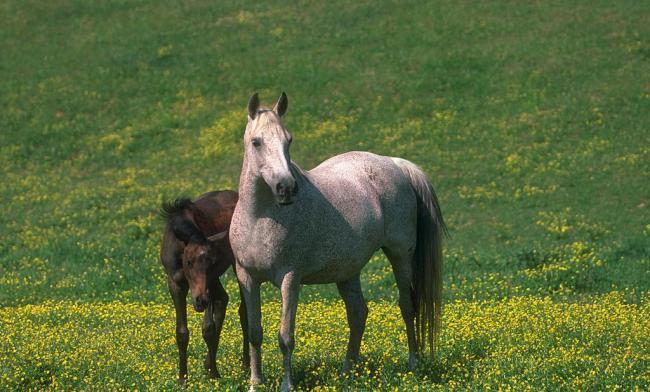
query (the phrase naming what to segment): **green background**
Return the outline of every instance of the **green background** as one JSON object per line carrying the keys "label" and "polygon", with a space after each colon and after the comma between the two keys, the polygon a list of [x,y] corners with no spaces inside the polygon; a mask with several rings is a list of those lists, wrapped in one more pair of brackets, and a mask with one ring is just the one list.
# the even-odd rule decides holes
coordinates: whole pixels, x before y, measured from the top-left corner
{"label": "green background", "polygon": [[[305,287],[300,298],[310,310],[297,314],[310,338],[298,339],[295,363],[299,388],[481,388],[492,387],[592,389],[648,387],[650,326],[639,315],[647,314],[650,276],[650,222],[647,211],[650,128],[650,6],[640,1],[538,2],[487,1],[311,2],[122,1],[6,1],[0,4],[0,201],[0,326],[11,333],[0,342],[0,352],[8,358],[0,364],[0,385],[16,388],[84,388],[111,380],[113,388],[158,388],[172,385],[176,376],[172,310],[158,256],[162,225],[157,213],[162,200],[238,186],[248,96],[257,90],[270,106],[284,90],[290,99],[285,124],[294,136],[292,158],[307,170],[333,154],[360,149],[406,158],[418,164],[431,176],[452,236],[446,243],[445,300],[449,304],[449,324],[436,360],[426,360],[414,375],[407,372],[403,329],[395,303],[397,292],[388,262],[379,252],[364,270],[361,281],[372,309],[398,317],[387,324],[386,345],[369,351],[357,377],[339,378],[336,369],[343,355],[347,330],[344,319],[327,319],[311,332],[310,318],[342,307],[334,286]],[[464,319],[480,333],[482,316],[493,307],[504,310],[494,320],[534,308],[539,301],[543,320],[592,314],[589,307],[610,305],[611,316],[596,320],[578,340],[593,339],[586,354],[568,331],[531,331],[548,346],[526,350],[512,342],[475,341],[452,328]],[[244,388],[247,375],[235,367],[239,346],[234,307],[219,355],[224,380],[207,381],[198,362],[204,350],[197,321],[193,321],[190,388]],[[86,350],[101,333],[128,335],[123,323],[130,307],[148,327],[141,333],[163,339],[158,346],[153,337],[146,347],[126,342],[125,361],[115,369],[70,353]],[[275,335],[278,292],[269,286],[263,292],[273,314],[265,326],[267,388],[274,390],[280,377]],[[323,370],[310,364],[323,356],[308,339],[341,334]],[[87,332],[66,343],[44,331],[83,330]],[[235,307],[239,297],[231,272],[223,277]],[[470,367],[467,355],[477,355],[474,371],[452,373],[453,364]],[[526,333],[488,328],[484,330],[516,339]],[[630,354],[613,355],[608,346],[630,344]],[[583,361],[577,365],[556,352],[562,347]],[[384,352],[394,352],[395,366],[384,366]],[[166,364],[164,368],[140,368],[155,361]],[[374,345],[366,336],[364,351]],[[34,339],[50,343],[36,348]],[[519,380],[524,368],[533,373]]]}

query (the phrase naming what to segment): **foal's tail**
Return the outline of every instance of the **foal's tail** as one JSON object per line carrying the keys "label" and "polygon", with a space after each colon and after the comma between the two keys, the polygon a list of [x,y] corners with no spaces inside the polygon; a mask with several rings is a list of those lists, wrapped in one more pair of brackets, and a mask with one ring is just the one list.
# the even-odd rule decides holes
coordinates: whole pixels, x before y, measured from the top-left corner
{"label": "foal's tail", "polygon": [[430,355],[435,352],[434,344],[439,334],[441,323],[442,299],[442,267],[443,263],[442,244],[442,237],[448,233],[442,215],[439,202],[431,184],[426,175],[420,168],[411,162],[400,158],[392,158],[397,165],[409,180],[417,198],[417,236],[415,252],[413,262],[412,295],[416,311],[415,318],[415,328],[417,349],[422,353],[428,345]]}

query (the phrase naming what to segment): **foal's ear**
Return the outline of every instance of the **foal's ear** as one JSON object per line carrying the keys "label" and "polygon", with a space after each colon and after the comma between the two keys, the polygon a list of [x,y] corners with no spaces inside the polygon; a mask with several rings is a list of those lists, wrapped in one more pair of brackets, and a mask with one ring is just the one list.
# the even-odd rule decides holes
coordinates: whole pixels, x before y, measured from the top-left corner
{"label": "foal's ear", "polygon": [[221,241],[227,238],[228,234],[228,230],[224,230],[226,231],[223,231],[214,235],[207,237],[207,239],[210,243],[211,242]]}
{"label": "foal's ear", "polygon": [[283,116],[285,113],[288,107],[288,99],[284,91],[282,93],[278,100],[274,106],[273,109],[279,116]]}
{"label": "foal's ear", "polygon": [[254,119],[257,113],[257,111],[260,105],[259,96],[257,92],[256,92],[249,98],[248,107],[248,114],[250,118],[250,119]]}
{"label": "foal's ear", "polygon": [[171,227],[172,231],[177,239],[183,242],[186,247],[190,243],[199,243],[197,244],[205,243],[206,239],[193,222],[183,217],[179,216],[175,216],[171,222]]}

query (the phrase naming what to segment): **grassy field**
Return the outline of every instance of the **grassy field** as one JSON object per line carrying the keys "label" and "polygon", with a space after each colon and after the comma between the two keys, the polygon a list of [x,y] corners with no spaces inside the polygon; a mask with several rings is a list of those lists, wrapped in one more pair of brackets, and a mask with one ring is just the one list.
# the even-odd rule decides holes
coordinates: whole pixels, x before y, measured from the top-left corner
{"label": "grassy field", "polygon": [[[162,225],[157,213],[161,200],[218,189],[237,189],[248,96],[256,90],[270,104],[285,90],[291,103],[284,121],[293,134],[292,159],[307,169],[332,155],[354,149],[404,157],[422,166],[434,182],[451,234],[446,247],[443,329],[437,359],[424,361],[416,373],[408,373],[406,345],[392,274],[384,256],[378,252],[361,276],[371,311],[362,349],[363,362],[353,375],[339,375],[347,337],[343,306],[333,286],[305,287],[301,294],[294,365],[297,385],[303,389],[378,389],[647,390],[650,386],[650,158],[650,4],[639,1],[524,2],[388,1],[267,2],[111,0],[7,1],[0,3],[0,201],[0,389],[173,389],[177,374],[173,314],[158,256]],[[232,300],[217,360],[223,379],[209,381],[201,368],[205,348],[200,335],[200,316],[192,312],[188,389],[244,389],[248,378],[239,365],[238,298],[234,276],[230,272],[223,278]],[[277,289],[264,287],[264,361],[267,390],[277,390],[282,373],[276,334],[280,309]]]}

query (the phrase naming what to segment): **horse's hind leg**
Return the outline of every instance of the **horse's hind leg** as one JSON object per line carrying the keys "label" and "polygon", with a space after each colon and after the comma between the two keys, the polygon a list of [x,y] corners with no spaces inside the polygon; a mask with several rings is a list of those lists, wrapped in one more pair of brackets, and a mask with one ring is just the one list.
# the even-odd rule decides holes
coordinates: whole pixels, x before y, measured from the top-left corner
{"label": "horse's hind leg", "polygon": [[345,304],[350,333],[346,357],[342,369],[343,372],[348,372],[354,362],[358,361],[361,341],[365,328],[368,310],[361,288],[360,281],[360,275],[358,274],[348,280],[337,283],[338,290]]}
{"label": "horse's hind leg", "polygon": [[399,250],[399,248],[388,248],[384,247],[383,250],[391,264],[399,291],[399,305],[406,328],[409,353],[409,369],[413,371],[416,367],[417,363],[417,350],[415,330],[415,318],[416,312],[412,289],[412,270],[413,248],[406,250]]}
{"label": "horse's hind leg", "polygon": [[208,352],[204,362],[204,366],[207,371],[210,378],[218,378],[220,375],[216,367],[216,354],[220,340],[220,336],[226,312],[228,301],[228,295],[218,279],[215,285],[211,303],[205,310],[203,325],[203,337],[208,348]]}

